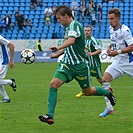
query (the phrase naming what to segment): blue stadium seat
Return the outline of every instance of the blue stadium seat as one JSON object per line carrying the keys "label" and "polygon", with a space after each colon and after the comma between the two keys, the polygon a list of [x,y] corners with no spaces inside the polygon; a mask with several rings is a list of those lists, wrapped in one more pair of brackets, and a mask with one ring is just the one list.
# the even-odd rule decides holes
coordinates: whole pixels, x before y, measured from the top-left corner
{"label": "blue stadium seat", "polygon": [[25,10],[24,13],[25,15],[29,15],[29,11],[27,10]]}
{"label": "blue stadium seat", "polygon": [[7,11],[8,9],[8,8],[4,6],[3,9],[3,11]]}
{"label": "blue stadium seat", "polygon": [[24,6],[20,7],[19,8],[20,11],[24,11],[26,9],[23,7]]}
{"label": "blue stadium seat", "polygon": [[17,39],[23,39],[23,34],[21,33],[19,33],[17,37]]}
{"label": "blue stadium seat", "polygon": [[12,38],[15,39],[17,38],[17,34],[16,33],[12,33]]}
{"label": "blue stadium seat", "polygon": [[34,39],[35,37],[34,33],[30,33],[29,35],[29,39]]}
{"label": "blue stadium seat", "polygon": [[52,33],[48,33],[47,38],[50,39],[52,38]]}
{"label": "blue stadium seat", "polygon": [[37,39],[41,38],[41,34],[40,33],[36,33],[35,35],[35,39]]}
{"label": "blue stadium seat", "polygon": [[15,2],[14,5],[15,6],[19,7],[19,5],[20,7],[19,2]]}

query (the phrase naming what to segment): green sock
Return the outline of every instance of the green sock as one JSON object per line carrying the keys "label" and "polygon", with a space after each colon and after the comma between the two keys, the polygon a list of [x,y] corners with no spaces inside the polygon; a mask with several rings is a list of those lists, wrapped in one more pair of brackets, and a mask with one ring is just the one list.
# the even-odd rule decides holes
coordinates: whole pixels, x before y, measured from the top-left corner
{"label": "green sock", "polygon": [[110,91],[103,88],[99,86],[95,86],[96,90],[96,91],[95,95],[100,96],[109,96],[110,95]]}
{"label": "green sock", "polygon": [[57,101],[57,89],[55,88],[50,88],[49,92],[48,103],[48,113],[53,119],[54,117],[54,113]]}

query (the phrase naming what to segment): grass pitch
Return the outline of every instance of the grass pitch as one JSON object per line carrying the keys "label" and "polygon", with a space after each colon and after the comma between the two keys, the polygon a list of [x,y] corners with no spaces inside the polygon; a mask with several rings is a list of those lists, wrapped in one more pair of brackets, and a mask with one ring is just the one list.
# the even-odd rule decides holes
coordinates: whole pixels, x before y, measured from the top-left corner
{"label": "grass pitch", "polygon": [[[38,119],[38,115],[47,113],[47,99],[49,88],[49,83],[57,67],[57,63],[35,63],[30,65],[26,65],[21,63],[16,63],[16,67],[13,69],[9,69],[6,79],[13,77],[16,79],[17,85],[17,91],[13,92],[10,86],[5,86],[6,90],[10,97],[11,102],[6,104],[0,104],[0,133],[132,133],[133,131],[133,82],[129,77],[125,76],[112,82],[111,84],[118,102],[114,108],[115,110],[114,115],[110,115],[104,118],[99,118],[98,115],[103,111],[105,107],[105,103],[103,97],[94,97],[96,96],[88,97],[84,96],[80,98],[75,98],[75,95],[81,91],[76,81],[73,80],[70,84],[64,84],[58,91],[58,100],[55,113],[55,124],[51,126],[45,123],[40,122]],[[92,85],[100,85],[95,78],[92,78]],[[108,64],[103,64],[102,68],[103,73]]]}

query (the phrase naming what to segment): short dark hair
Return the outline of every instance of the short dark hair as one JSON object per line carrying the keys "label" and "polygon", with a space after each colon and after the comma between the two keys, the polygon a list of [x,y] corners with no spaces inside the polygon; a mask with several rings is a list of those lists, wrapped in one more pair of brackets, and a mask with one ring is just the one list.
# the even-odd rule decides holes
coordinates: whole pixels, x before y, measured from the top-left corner
{"label": "short dark hair", "polygon": [[70,17],[72,17],[72,12],[70,8],[66,5],[62,5],[58,7],[57,8],[55,14],[59,13],[60,14],[63,16],[66,14]]}
{"label": "short dark hair", "polygon": [[89,27],[92,31],[92,26],[90,25],[86,25],[85,28]]}
{"label": "short dark hair", "polygon": [[113,14],[113,12],[116,17],[120,17],[121,13],[120,14],[120,9],[118,8],[113,8],[109,10],[108,13],[109,14]]}

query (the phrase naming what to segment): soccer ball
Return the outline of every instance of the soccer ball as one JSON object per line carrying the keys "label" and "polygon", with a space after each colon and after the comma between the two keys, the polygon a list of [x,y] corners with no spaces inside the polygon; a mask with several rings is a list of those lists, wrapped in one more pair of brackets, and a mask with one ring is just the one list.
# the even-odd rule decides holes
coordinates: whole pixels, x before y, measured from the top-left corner
{"label": "soccer ball", "polygon": [[30,49],[26,49],[22,51],[21,54],[21,59],[23,63],[28,64],[32,64],[35,60],[36,55],[34,51]]}

